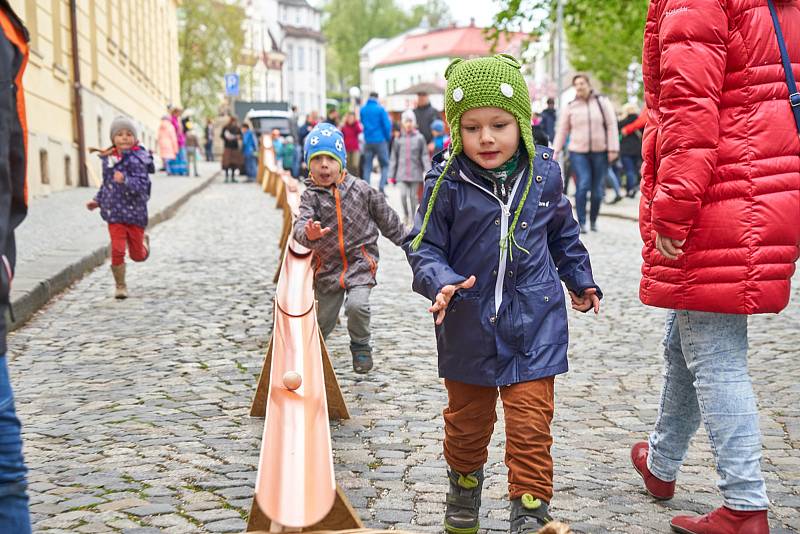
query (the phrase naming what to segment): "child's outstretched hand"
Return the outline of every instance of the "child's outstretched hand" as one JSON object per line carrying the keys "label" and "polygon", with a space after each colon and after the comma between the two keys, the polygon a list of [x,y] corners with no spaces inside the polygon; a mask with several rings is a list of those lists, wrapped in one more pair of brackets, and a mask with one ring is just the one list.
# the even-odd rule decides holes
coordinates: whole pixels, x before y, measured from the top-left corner
{"label": "child's outstretched hand", "polygon": [[125,177],[123,173],[119,171],[115,171],[113,175],[113,180],[117,183],[124,183],[125,181]]}
{"label": "child's outstretched hand", "polygon": [[473,287],[476,281],[476,277],[473,275],[459,284],[455,285],[447,285],[443,287],[437,295],[435,301],[428,311],[437,314],[435,322],[436,325],[441,325],[445,317],[447,306],[457,290],[462,289],[468,289]]}
{"label": "child's outstretched hand", "polygon": [[586,288],[581,296],[579,296],[570,290],[569,292],[572,303],[572,308],[581,312],[587,312],[591,309],[594,309],[595,314],[599,314],[600,304],[600,300],[597,294],[596,288]]}
{"label": "child's outstretched hand", "polygon": [[318,240],[324,236],[331,232],[331,228],[327,227],[323,228],[319,221],[314,221],[308,220],[304,228],[306,236],[310,241],[314,241]]}
{"label": "child's outstretched hand", "polygon": [[88,201],[86,205],[87,209],[91,211],[99,207],[99,205],[97,201],[93,199],[93,200]]}

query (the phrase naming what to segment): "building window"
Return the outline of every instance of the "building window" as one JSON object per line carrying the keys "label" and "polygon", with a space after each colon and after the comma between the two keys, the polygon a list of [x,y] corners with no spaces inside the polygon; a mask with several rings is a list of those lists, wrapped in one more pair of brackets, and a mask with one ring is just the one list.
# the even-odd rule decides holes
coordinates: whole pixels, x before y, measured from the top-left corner
{"label": "building window", "polygon": [[103,121],[102,117],[97,116],[97,141],[98,145],[102,145],[103,135]]}
{"label": "building window", "polygon": [[286,61],[287,69],[292,72],[293,68],[294,62],[294,46],[290,44],[291,45],[288,45]]}
{"label": "building window", "polygon": [[321,56],[319,48],[317,48],[315,52],[316,52],[316,72],[318,75],[321,74]]}
{"label": "building window", "polygon": [[50,183],[49,174],[48,153],[46,149],[40,149],[39,154],[40,176],[40,183],[46,185]]}
{"label": "building window", "polygon": [[66,155],[64,159],[64,167],[65,185],[72,186],[71,168],[71,159],[69,155]]}
{"label": "building window", "polygon": [[295,15],[295,24],[299,26],[300,22],[300,11],[299,9],[295,9],[294,11]]}
{"label": "building window", "polygon": [[53,47],[53,65],[61,66],[63,59],[62,26],[61,28],[61,0],[52,0],[51,8]]}
{"label": "building window", "polygon": [[304,71],[304,66],[305,60],[304,56],[305,48],[302,46],[298,46],[298,68],[297,66],[298,71]]}
{"label": "building window", "polygon": [[26,0],[25,7],[25,24],[29,32],[31,45],[34,50],[38,50],[38,9],[36,0]]}
{"label": "building window", "polygon": [[306,112],[308,111],[306,107],[306,97],[305,92],[302,91],[299,93],[300,97],[300,101],[299,106],[302,111]]}

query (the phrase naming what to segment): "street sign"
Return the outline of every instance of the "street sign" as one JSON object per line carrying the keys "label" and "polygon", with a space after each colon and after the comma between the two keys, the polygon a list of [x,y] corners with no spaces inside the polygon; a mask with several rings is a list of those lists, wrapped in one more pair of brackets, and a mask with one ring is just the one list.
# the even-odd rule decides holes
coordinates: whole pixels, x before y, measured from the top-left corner
{"label": "street sign", "polygon": [[226,74],[224,78],[225,80],[225,92],[226,96],[239,96],[239,75],[234,73],[232,74]]}

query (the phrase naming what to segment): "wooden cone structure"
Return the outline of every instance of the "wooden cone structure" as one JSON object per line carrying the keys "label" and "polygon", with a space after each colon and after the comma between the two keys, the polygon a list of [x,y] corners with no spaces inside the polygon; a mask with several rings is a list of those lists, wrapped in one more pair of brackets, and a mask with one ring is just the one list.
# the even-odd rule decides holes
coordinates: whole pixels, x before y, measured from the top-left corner
{"label": "wooden cone structure", "polygon": [[[328,415],[331,420],[342,420],[349,419],[350,415],[332,365],[326,345],[320,334],[320,339],[325,387],[328,405]],[[251,407],[250,416],[261,418],[265,417],[267,401],[270,383],[270,373],[273,354],[273,344],[271,339],[268,348]]]}
{"label": "wooden cone structure", "polygon": [[349,529],[363,529],[363,524],[341,488],[337,484],[335,502],[327,516],[316,524],[300,529],[285,529],[277,525],[273,525],[272,521],[262,512],[255,498],[253,502],[248,520],[247,531],[282,532],[287,532],[291,531],[300,532],[329,531],[341,531]]}

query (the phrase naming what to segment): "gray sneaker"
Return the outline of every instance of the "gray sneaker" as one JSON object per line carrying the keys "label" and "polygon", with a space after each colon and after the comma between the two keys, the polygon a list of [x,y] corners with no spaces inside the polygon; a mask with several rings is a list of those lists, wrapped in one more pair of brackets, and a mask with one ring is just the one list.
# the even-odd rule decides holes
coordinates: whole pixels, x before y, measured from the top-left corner
{"label": "gray sneaker", "polygon": [[445,531],[451,534],[475,534],[479,528],[479,513],[481,502],[482,485],[484,480],[484,475],[482,468],[474,472],[464,475],[448,468],[449,490],[447,495],[444,525]]}
{"label": "gray sneaker", "polygon": [[536,498],[529,494],[525,494],[521,497],[513,500],[510,515],[510,534],[533,534],[537,532],[548,523],[554,520],[549,514],[549,508],[548,503]]}

